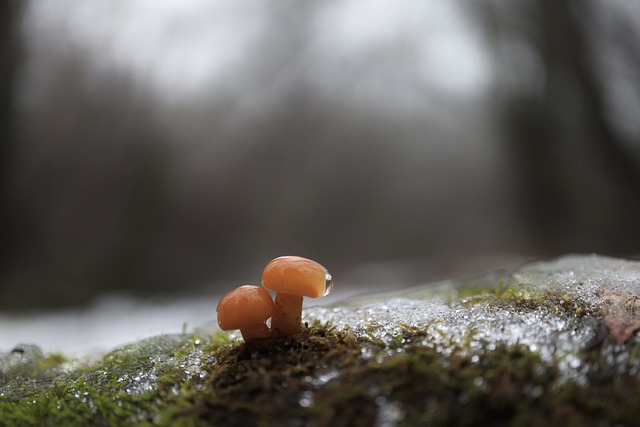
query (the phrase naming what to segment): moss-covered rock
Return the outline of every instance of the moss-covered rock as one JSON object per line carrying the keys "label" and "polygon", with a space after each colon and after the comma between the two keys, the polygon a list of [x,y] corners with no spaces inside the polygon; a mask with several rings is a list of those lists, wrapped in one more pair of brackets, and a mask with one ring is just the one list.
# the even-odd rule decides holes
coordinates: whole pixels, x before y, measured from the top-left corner
{"label": "moss-covered rock", "polygon": [[529,265],[511,275],[491,275],[464,281],[451,281],[347,301],[331,307],[316,307],[305,311],[303,333],[293,337],[240,342],[237,334],[164,335],[114,350],[98,362],[79,362],[56,355],[43,355],[35,346],[21,346],[0,357],[0,425],[371,425],[636,425],[640,409],[640,341],[638,335],[636,302],[640,296],[640,263],[602,257],[582,256]]}

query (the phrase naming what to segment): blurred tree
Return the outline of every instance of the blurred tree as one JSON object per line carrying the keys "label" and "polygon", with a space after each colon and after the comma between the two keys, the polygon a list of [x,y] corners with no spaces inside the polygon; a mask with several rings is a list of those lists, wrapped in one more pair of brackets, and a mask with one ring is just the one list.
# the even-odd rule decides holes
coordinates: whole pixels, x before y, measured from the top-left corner
{"label": "blurred tree", "polygon": [[0,240],[0,275],[4,275],[14,260],[14,256],[19,238],[19,234],[16,229],[16,216],[11,201],[10,170],[12,166],[11,160],[15,151],[15,114],[16,72],[20,58],[21,44],[20,29],[21,3],[17,0],[0,1],[0,224],[2,224],[2,236]]}
{"label": "blurred tree", "polygon": [[[502,113],[515,171],[520,180],[518,190],[531,236],[543,252],[590,251],[637,253],[640,239],[640,159],[632,148],[635,144],[617,127],[607,90],[610,81],[621,77],[612,66],[612,52],[620,48],[631,61],[633,75],[640,77],[638,36],[640,5],[635,4],[633,13],[626,15],[612,3],[598,1],[582,2],[578,8],[575,3],[550,0],[535,1],[522,0],[508,3],[485,1],[483,14],[487,28],[491,30],[498,61],[497,88],[503,95]],[[614,22],[604,22],[603,16],[615,16]],[[621,33],[632,33],[633,37],[621,37]]]}
{"label": "blurred tree", "polygon": [[[28,304],[77,303],[114,289],[164,291],[223,279],[231,287],[237,280],[253,280],[269,257],[296,252],[342,268],[360,262],[464,250],[478,252],[504,250],[520,237],[510,231],[502,175],[488,136],[479,100],[453,96],[426,83],[423,31],[404,33],[402,28],[340,54],[335,38],[327,37],[334,28],[335,15],[326,11],[342,3],[301,3],[291,0],[267,4],[250,27],[255,36],[242,49],[243,62],[220,82],[202,90],[196,98],[177,101],[170,90],[154,99],[151,83],[115,59],[108,31],[104,40],[89,30],[92,41],[83,40],[72,19],[53,19],[42,9],[40,28],[27,36],[19,153],[13,188],[29,234],[22,237],[29,250],[11,285],[0,289],[0,303]],[[160,43],[155,50],[146,45],[135,55],[150,58],[168,48]],[[205,42],[202,53],[215,55],[216,43]],[[116,34],[120,25],[95,13]]]}
{"label": "blurred tree", "polygon": [[105,290],[157,289],[165,283],[148,281],[153,266],[148,266],[155,250],[155,240],[163,221],[167,166],[165,137],[157,130],[152,102],[147,93],[136,86],[131,77],[113,69],[102,71],[94,69],[85,51],[59,43],[53,38],[40,47],[44,52],[31,52],[26,62],[39,60],[48,54],[46,78],[55,84],[43,84],[36,80],[29,82],[40,88],[19,116],[19,149],[11,159],[13,201],[19,208],[26,232],[19,236],[25,253],[16,259],[6,286],[0,288],[0,298],[6,306],[39,306],[85,302]]}

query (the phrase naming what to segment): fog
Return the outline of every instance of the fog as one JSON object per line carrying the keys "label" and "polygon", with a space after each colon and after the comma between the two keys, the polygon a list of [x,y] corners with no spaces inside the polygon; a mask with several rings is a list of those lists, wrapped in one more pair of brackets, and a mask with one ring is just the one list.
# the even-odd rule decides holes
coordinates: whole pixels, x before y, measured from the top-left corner
{"label": "fog", "polygon": [[221,294],[242,283],[259,283],[262,268],[272,258],[290,253],[323,262],[349,293],[408,285],[517,265],[526,260],[568,252],[593,252],[636,257],[640,235],[639,60],[640,8],[632,2],[589,1],[581,11],[549,1],[453,2],[332,1],[319,3],[284,1],[103,1],[81,2],[45,0],[7,6],[13,24],[1,39],[8,66],[2,76],[3,102],[2,212],[6,233],[2,248],[0,304],[9,311],[92,306],[108,295],[126,295],[143,300]]}

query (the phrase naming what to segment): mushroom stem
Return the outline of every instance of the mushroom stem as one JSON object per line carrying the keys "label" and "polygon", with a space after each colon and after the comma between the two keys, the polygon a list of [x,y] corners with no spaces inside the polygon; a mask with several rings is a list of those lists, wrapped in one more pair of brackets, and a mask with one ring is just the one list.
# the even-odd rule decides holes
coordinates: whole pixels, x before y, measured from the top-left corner
{"label": "mushroom stem", "polygon": [[301,332],[301,317],[303,298],[302,296],[288,294],[277,292],[275,299],[275,311],[271,320],[271,327],[273,336],[290,336]]}
{"label": "mushroom stem", "polygon": [[266,338],[270,336],[270,331],[267,325],[263,322],[264,323],[260,323],[244,327],[240,329],[242,335],[244,340],[246,341],[257,338]]}

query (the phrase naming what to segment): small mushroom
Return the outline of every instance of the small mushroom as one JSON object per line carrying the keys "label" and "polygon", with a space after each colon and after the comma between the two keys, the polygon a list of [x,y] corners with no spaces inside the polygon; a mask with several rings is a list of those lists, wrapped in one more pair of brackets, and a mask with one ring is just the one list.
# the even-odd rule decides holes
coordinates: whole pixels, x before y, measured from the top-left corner
{"label": "small mushroom", "polygon": [[254,285],[243,285],[227,293],[219,302],[216,310],[219,327],[223,330],[230,330],[239,329],[245,341],[257,338],[265,338],[270,336],[270,331],[265,322],[273,315],[275,308],[274,303],[269,293],[262,288]]}
{"label": "small mushroom", "polygon": [[333,287],[332,277],[325,267],[312,260],[296,256],[283,256],[274,259],[268,263],[262,274],[262,283],[265,288],[276,292],[275,303],[275,310],[271,323],[272,333],[275,337],[279,335],[288,336],[301,332],[302,301],[304,296],[315,298],[327,295]]}

